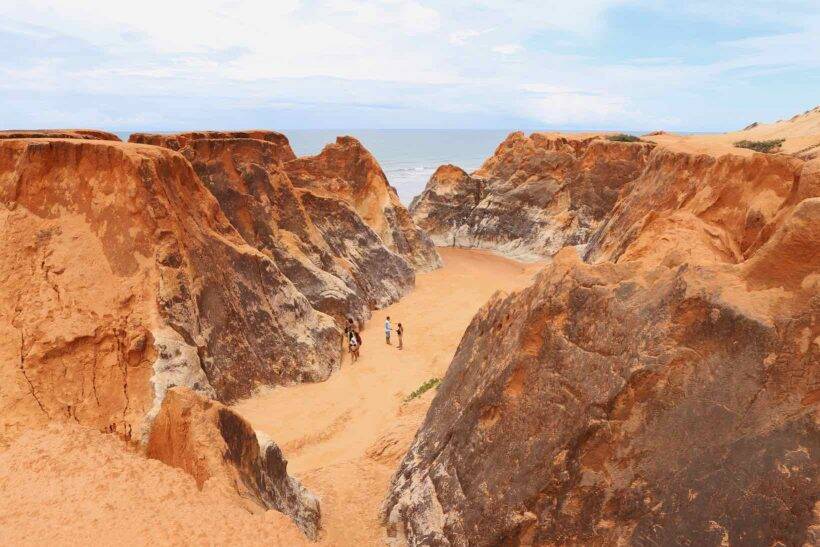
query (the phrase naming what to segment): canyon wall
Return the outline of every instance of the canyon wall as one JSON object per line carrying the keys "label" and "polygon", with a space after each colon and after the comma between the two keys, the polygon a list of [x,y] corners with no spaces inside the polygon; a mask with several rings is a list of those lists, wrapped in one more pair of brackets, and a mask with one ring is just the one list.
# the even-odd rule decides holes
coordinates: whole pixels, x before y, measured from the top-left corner
{"label": "canyon wall", "polygon": [[[462,340],[424,422],[394,477],[382,512],[389,534],[413,545],[616,545],[774,545],[816,544],[820,537],[818,498],[820,331],[820,162],[768,155],[695,156],[658,147],[637,153],[645,167],[620,184],[620,194],[591,228],[584,248],[565,248],[527,290],[510,295],[498,294],[476,315]],[[463,196],[476,189],[468,175],[447,167],[444,173]],[[417,218],[425,204],[420,200],[413,209]]]}
{"label": "canyon wall", "polygon": [[537,260],[549,257],[565,246],[584,244],[614,205],[623,185],[638,176],[644,168],[654,144],[614,142],[593,137],[565,137],[535,133],[529,136],[517,131],[509,135],[476,172],[469,174],[452,165],[442,166],[432,176],[423,193],[414,199],[410,211],[417,225],[428,232],[437,245],[487,249],[521,260]]}
{"label": "canyon wall", "polygon": [[[432,243],[413,224],[373,158],[355,141],[333,159],[342,171],[335,178],[330,164],[313,174],[313,163],[297,165],[301,178],[312,176],[311,188],[294,186],[285,167],[296,160],[284,135],[269,131],[188,133],[175,135],[134,135],[128,144],[109,134],[87,130],[8,132],[0,141],[0,320],[0,444],[6,444],[29,428],[67,420],[112,434],[148,449],[149,455],[200,476],[184,462],[208,462],[209,476],[260,507],[284,511],[312,538],[320,527],[318,502],[286,473],[286,463],[273,441],[260,441],[247,423],[211,399],[228,402],[250,395],[257,386],[324,380],[341,365],[343,323],[348,316],[361,323],[374,307],[389,304],[413,287],[416,269],[434,268],[440,263]],[[220,439],[221,448],[208,453],[202,439]],[[183,398],[171,388],[190,388]],[[366,218],[359,211],[365,204],[369,207]]]}

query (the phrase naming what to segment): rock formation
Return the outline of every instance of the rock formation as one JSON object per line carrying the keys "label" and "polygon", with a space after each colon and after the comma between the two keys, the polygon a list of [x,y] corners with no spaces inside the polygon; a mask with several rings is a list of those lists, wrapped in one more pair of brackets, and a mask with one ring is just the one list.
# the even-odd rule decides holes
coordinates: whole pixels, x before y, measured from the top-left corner
{"label": "rock formation", "polygon": [[441,263],[432,243],[425,232],[415,225],[410,215],[401,203],[395,190],[389,184],[384,173],[374,157],[353,137],[338,137],[335,143],[327,145],[317,156],[300,158],[286,163],[285,168],[295,186],[309,191],[318,198],[342,198],[382,240],[389,249],[405,258],[418,270],[424,271],[439,267]]}
{"label": "rock formation", "polygon": [[161,409],[153,424],[147,446],[147,455],[192,475],[201,489],[210,480],[209,487],[219,489],[252,512],[260,512],[264,508],[275,509],[289,516],[309,538],[316,539],[320,525],[319,501],[287,473],[287,462],[278,446],[270,439],[260,438],[246,421],[232,410],[219,403],[202,397],[189,389],[177,387],[170,390],[164,399]]}
{"label": "rock formation", "polygon": [[[371,308],[390,304],[407,292],[414,284],[414,268],[424,270],[436,267],[441,264],[432,244],[414,224],[389,185],[375,159],[354,138],[339,138],[344,146],[330,145],[317,157],[296,159],[286,138],[277,132],[190,133],[175,135],[132,134],[131,141],[152,143],[179,150],[189,159],[200,178],[217,199],[226,215],[247,242],[272,258],[283,272],[317,309],[342,321],[348,316],[360,323],[369,316]],[[302,184],[295,186],[292,179]]]}
{"label": "rock formation", "polygon": [[[320,524],[318,501],[285,471],[287,463],[273,441],[259,440],[247,422],[212,399],[229,402],[248,395],[259,385],[325,380],[341,363],[341,324],[347,316],[363,321],[374,307],[392,303],[413,286],[416,269],[433,268],[440,262],[432,244],[414,225],[371,155],[351,138],[329,164],[322,157],[297,161],[284,134],[268,131],[187,133],[174,135],[134,135],[128,144],[109,134],[88,130],[6,132],[0,142],[0,257],[0,386],[0,444],[6,444],[32,425],[71,421],[113,434],[146,448],[149,455],[192,474],[201,488],[205,481],[253,509],[274,508],[290,516],[309,537],[316,537]],[[293,186],[287,167],[295,162],[294,170],[312,181],[310,188]]]}
{"label": "rock formation", "polygon": [[[582,262],[576,248],[563,249],[529,289],[510,295],[497,295],[473,319],[413,444],[396,473],[383,509],[388,532],[414,545],[616,545],[809,545],[820,541],[818,396],[820,337],[820,163],[759,154],[713,158],[642,146],[599,144],[643,161],[645,167],[620,183],[620,199],[596,201],[592,207],[565,197],[566,207],[603,213],[583,253],[591,263]],[[418,220],[438,214],[429,195],[413,208]],[[454,187],[471,188],[467,175],[445,170]],[[503,172],[495,160],[484,167],[505,175],[522,170],[525,160]]]}
{"label": "rock formation", "polygon": [[88,129],[66,129],[62,130],[48,129],[43,130],[6,130],[0,131],[0,139],[40,138],[64,138],[94,140],[120,141],[119,137],[112,133],[98,130]]}
{"label": "rock formation", "polygon": [[489,249],[511,257],[526,260],[536,260],[551,256],[564,246],[584,244],[615,203],[621,187],[642,172],[653,145],[649,143],[626,143],[609,141],[594,137],[564,137],[535,133],[528,137],[519,131],[507,137],[477,171],[470,175],[455,166],[442,166],[434,173],[422,194],[415,199],[410,209],[415,222],[428,233],[437,245]]}

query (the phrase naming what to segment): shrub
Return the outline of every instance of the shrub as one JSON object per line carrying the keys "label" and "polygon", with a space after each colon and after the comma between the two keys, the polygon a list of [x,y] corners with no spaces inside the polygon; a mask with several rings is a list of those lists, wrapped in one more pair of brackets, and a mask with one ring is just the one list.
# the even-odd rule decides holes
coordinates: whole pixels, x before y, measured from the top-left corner
{"label": "shrub", "polygon": [[441,380],[440,378],[431,378],[422,384],[405,399],[405,403],[420,396],[429,390],[436,387],[440,384]]}
{"label": "shrub", "polygon": [[774,140],[758,141],[742,140],[734,143],[734,147],[749,149],[759,152],[766,153],[777,151],[785,140],[786,139],[772,139]]}
{"label": "shrub", "polygon": [[606,136],[607,140],[619,142],[641,142],[640,138],[636,136],[623,133],[618,134]]}

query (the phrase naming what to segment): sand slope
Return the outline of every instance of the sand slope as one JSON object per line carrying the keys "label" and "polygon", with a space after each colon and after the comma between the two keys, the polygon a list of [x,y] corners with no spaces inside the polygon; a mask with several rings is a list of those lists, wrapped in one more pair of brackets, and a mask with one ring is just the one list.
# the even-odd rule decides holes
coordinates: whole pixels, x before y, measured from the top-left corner
{"label": "sand slope", "polygon": [[[329,545],[381,545],[383,534],[378,519],[378,511],[396,464],[409,445],[434,395],[433,390],[421,398],[404,404],[406,396],[429,378],[443,376],[467,325],[475,313],[498,288],[509,291],[526,286],[541,265],[525,265],[481,251],[439,248],[444,264],[444,269],[418,275],[415,291],[391,307],[376,311],[363,334],[362,358],[355,364],[347,363],[326,382],[265,390],[233,407],[258,429],[277,439],[290,463],[289,471],[321,498],[324,530],[321,543]],[[384,343],[382,324],[387,315],[406,326],[405,349],[401,351]]]}
{"label": "sand slope", "polygon": [[125,446],[112,435],[104,435],[82,426],[50,424],[46,429],[26,431],[0,454],[0,545],[284,545],[293,546],[310,544],[292,522],[284,514],[270,510],[261,515],[251,514],[206,482],[202,491],[198,490],[193,478],[181,471],[125,450]]}

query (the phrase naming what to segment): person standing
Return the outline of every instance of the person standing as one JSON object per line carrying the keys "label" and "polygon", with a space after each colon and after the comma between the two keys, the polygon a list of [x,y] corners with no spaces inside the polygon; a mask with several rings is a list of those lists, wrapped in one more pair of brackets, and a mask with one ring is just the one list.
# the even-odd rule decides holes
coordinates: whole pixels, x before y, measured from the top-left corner
{"label": "person standing", "polygon": [[349,336],[349,343],[351,355],[351,362],[356,362],[359,357],[359,351],[361,344],[361,338],[358,332],[354,330],[352,330]]}
{"label": "person standing", "polygon": [[398,339],[398,348],[399,350],[403,349],[403,327],[401,323],[397,323],[397,327],[396,331]]}
{"label": "person standing", "polygon": [[355,331],[353,320],[352,318],[348,317],[346,326],[344,332],[345,337],[348,343],[348,349],[351,354],[353,351],[351,340],[352,336]]}
{"label": "person standing", "polygon": [[391,317],[387,316],[384,327],[385,331],[386,342],[389,346],[391,344],[391,340],[390,340],[392,328],[390,318]]}

